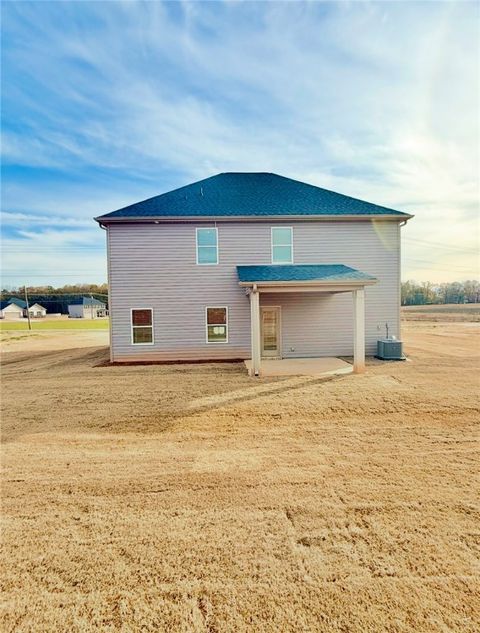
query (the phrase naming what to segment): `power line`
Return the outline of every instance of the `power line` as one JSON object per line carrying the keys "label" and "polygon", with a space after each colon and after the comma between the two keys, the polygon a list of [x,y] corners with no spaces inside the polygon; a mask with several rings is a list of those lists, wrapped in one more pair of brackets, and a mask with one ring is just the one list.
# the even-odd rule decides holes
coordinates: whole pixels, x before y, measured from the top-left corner
{"label": "power line", "polygon": [[467,270],[465,271],[457,270],[451,269],[453,268],[446,269],[419,264],[412,264],[402,267],[405,268],[417,268],[421,270],[429,270],[433,272],[442,272],[449,273],[453,272],[459,275],[471,275],[475,276],[476,274],[475,272]]}
{"label": "power line", "polygon": [[2,272],[1,277],[14,277],[12,278],[18,277],[18,278],[26,276],[30,278],[34,277],[38,277],[42,278],[49,277],[53,278],[62,277],[78,277],[82,275],[95,275],[99,274],[96,272],[84,273],[86,272],[75,274],[58,274],[54,272],[51,272],[43,274],[31,274],[22,272],[16,273],[6,274]]}
{"label": "power line", "polygon": [[472,273],[474,272],[473,269],[460,267],[450,267],[447,269],[442,269],[438,267],[436,263],[428,260],[424,260],[412,258],[405,258],[403,264],[407,266],[410,262],[414,262],[410,265],[425,264],[435,270],[442,270],[446,272]]}
{"label": "power line", "polygon": [[64,248],[70,250],[78,250],[82,249],[91,250],[105,250],[105,244],[96,245],[94,244],[52,244],[48,246],[45,244],[35,244],[29,245],[31,244],[5,244],[3,247],[5,250],[6,248],[14,250],[22,249],[35,250],[56,250],[59,248]]}
{"label": "power line", "polygon": [[461,247],[444,244],[422,240],[414,238],[409,238],[405,237],[403,240],[417,243],[422,244],[433,246],[437,248],[452,250],[464,252],[466,251],[480,253],[480,250],[473,247]]}
{"label": "power line", "polygon": [[[406,260],[410,259],[412,260],[419,261],[427,263],[435,264],[437,260],[426,259],[414,257],[412,257],[406,254],[404,254],[404,259]],[[459,267],[463,268],[466,266],[461,266]],[[455,267],[455,265],[452,266]]]}
{"label": "power line", "polygon": [[433,241],[429,240],[425,240],[421,238],[416,238],[407,236],[402,239],[413,241],[417,241],[433,245],[444,246],[451,246],[451,244],[449,243]]}

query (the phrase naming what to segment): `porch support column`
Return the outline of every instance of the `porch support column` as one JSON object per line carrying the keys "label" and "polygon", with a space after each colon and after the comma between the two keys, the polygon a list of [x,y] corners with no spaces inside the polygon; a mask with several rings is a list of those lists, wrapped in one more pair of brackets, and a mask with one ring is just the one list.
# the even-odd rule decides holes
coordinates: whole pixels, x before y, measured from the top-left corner
{"label": "porch support column", "polygon": [[259,293],[255,284],[250,293],[251,321],[251,358],[252,362],[251,375],[256,376],[260,376],[260,364],[261,360],[260,341],[260,316]]}
{"label": "porch support column", "polygon": [[365,371],[365,292],[363,288],[353,291],[354,317],[354,358],[353,371],[356,373],[361,373]]}

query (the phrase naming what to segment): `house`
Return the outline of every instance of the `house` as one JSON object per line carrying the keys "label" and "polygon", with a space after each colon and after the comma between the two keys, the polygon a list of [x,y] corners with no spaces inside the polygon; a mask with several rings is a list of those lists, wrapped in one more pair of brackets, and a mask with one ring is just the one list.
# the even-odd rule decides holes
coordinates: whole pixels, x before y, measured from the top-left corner
{"label": "house", "polygon": [[106,228],[111,320],[111,361],[180,361],[252,359],[252,373],[259,375],[262,358],[291,358],[354,355],[354,371],[363,371],[365,354],[374,355],[378,338],[384,338],[386,322],[391,335],[400,336],[400,227],[413,216],[271,173],[223,173],[95,218],[102,228]]}
{"label": "house", "polygon": [[[6,301],[1,301],[1,311],[0,309],[1,318],[22,318],[27,316],[27,303],[24,300],[14,297]],[[37,303],[35,303],[28,307],[28,313],[31,318],[45,317],[47,312],[46,308]]]}
{"label": "house", "polygon": [[46,316],[47,312],[46,308],[37,303],[32,304],[34,305],[29,306],[28,310],[30,318],[42,318]]}
{"label": "house", "polygon": [[18,319],[23,318],[26,314],[26,310],[27,304],[24,300],[13,297],[5,301],[1,301],[0,306],[0,312],[1,318],[8,319]]}
{"label": "house", "polygon": [[68,306],[68,313],[71,318],[81,318],[92,319],[104,317],[106,316],[106,304],[93,297],[86,297],[84,296],[71,302]]}

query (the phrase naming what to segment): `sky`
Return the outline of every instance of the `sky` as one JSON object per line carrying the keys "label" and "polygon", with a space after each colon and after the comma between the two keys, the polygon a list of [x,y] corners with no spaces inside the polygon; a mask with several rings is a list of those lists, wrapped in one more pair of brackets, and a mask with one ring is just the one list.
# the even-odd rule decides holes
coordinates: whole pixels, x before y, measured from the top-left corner
{"label": "sky", "polygon": [[2,7],[2,286],[106,282],[105,234],[91,218],[225,170],[273,172],[416,215],[403,229],[402,278],[438,282],[480,278],[479,261],[479,6],[476,1],[436,2],[170,2],[4,1]]}

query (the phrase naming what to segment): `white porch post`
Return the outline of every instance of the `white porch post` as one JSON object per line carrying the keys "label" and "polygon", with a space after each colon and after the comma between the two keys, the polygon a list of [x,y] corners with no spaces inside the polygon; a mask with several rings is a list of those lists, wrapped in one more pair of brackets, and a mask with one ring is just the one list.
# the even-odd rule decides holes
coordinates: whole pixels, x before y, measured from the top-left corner
{"label": "white porch post", "polygon": [[353,371],[356,373],[360,373],[365,371],[365,292],[363,288],[353,291],[354,315],[354,360]]}
{"label": "white porch post", "polygon": [[261,350],[260,337],[260,316],[259,293],[255,285],[250,294],[251,320],[251,358],[252,364],[251,371],[251,375],[256,376],[260,375]]}

